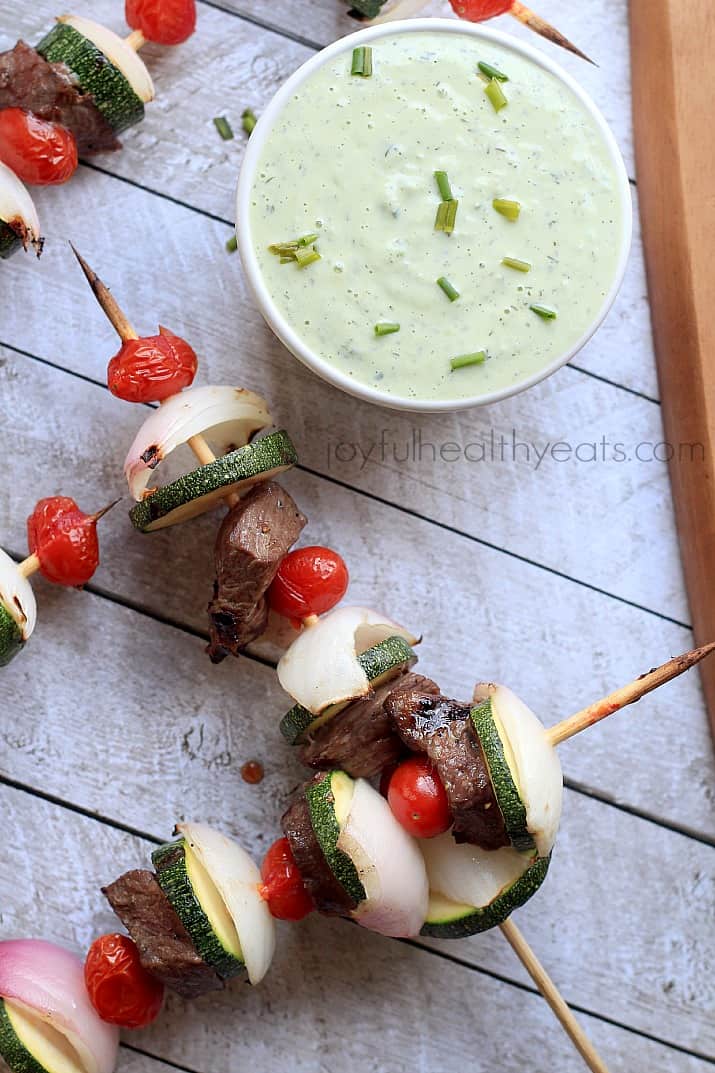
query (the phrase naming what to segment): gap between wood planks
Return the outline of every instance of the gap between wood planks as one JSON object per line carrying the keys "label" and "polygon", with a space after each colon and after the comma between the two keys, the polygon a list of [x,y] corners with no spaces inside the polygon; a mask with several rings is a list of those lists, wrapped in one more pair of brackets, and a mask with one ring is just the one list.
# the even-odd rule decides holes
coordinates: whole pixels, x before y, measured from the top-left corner
{"label": "gap between wood planks", "polygon": [[[81,806],[66,802],[55,795],[49,794],[0,774],[0,784],[81,816],[99,824],[107,826],[154,845],[162,845],[164,840],[157,836],[125,824]],[[446,951],[422,944],[417,939],[393,939],[388,941],[397,942],[419,952],[434,956],[462,968],[529,994],[541,997],[539,991],[532,984],[513,979],[503,974],[475,964]],[[715,1065],[715,1058],[703,1053],[662,1038],[644,1030],[636,1028],[579,1004],[571,1003],[565,995],[566,1000],[573,1011],[664,1047],[668,1049],[702,1061],[710,1065]],[[202,1073],[191,1067],[187,1067],[129,1044],[121,1044],[128,1049],[186,1073]],[[353,921],[345,921],[353,926],[357,926]]]}
{"label": "gap between wood planks", "polygon": [[[681,620],[600,587],[541,562],[489,541],[456,527],[345,481],[299,463],[295,467],[298,471],[346,490],[459,537],[538,569],[573,584],[687,630],[693,629],[690,624]],[[66,368],[50,360],[0,340],[0,347],[47,366],[65,375],[75,377],[106,391],[106,384],[85,375]]]}

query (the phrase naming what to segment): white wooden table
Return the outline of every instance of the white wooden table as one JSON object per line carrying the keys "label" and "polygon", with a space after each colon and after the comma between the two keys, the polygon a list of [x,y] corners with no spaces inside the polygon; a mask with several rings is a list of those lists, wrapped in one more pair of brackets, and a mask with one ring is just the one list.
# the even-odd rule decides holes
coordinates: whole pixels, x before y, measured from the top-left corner
{"label": "white wooden table", "polygon": [[[81,166],[69,186],[36,193],[48,244],[41,262],[19,255],[0,269],[1,541],[18,558],[25,554],[24,520],[38,497],[62,491],[91,510],[124,491],[120,465],[143,412],[111,397],[105,387],[105,364],[117,345],[66,245],[69,237],[114,290],[140,331],[154,332],[159,321],[191,340],[202,359],[198,382],[237,383],[262,392],[297,443],[302,463],[285,481],[311,521],[305,538],[339,548],[351,566],[351,601],[376,606],[425,634],[420,666],[453,695],[467,696],[477,678],[504,680],[550,723],[692,644],[665,466],[651,456],[662,435],[639,233],[622,293],[604,327],[573,364],[524,395],[481,411],[428,418],[390,413],[349,399],[309,375],[273,338],[248,298],[237,256],[225,253],[243,144],[239,113],[248,105],[259,113],[282,80],[316,48],[354,27],[340,0],[200,0],[198,34],[180,49],[145,48],[159,94],[142,124],[124,136],[124,151]],[[97,888],[129,867],[145,866],[154,843],[166,839],[179,818],[200,818],[235,833],[257,857],[277,835],[279,816],[302,773],[276,728],[286,704],[271,668],[248,658],[212,667],[203,652],[216,516],[141,538],[118,508],[102,524],[102,565],[84,594],[36,583],[41,618],[31,646],[3,675],[0,726],[0,814],[4,834],[0,873],[0,936],[39,935],[83,951],[96,935],[117,925]],[[516,918],[614,1072],[704,1073],[715,1061],[715,793],[713,755],[697,676],[690,674],[562,748],[567,786],[563,826],[548,882]],[[187,1005],[173,996],[157,1026],[124,1037],[120,1066],[124,1073],[274,1071],[577,1073],[582,1065],[498,931],[458,943],[386,940],[337,921],[311,919],[281,928],[274,967],[259,990],[238,986]],[[560,53],[557,58],[589,89],[611,122],[633,176],[625,0],[539,0],[538,9],[600,62],[598,70]],[[60,11],[53,0],[0,0],[0,46],[38,39]],[[73,9],[124,32],[120,0],[74,0]],[[258,787],[243,783],[239,767],[251,757],[263,761],[267,777]],[[478,461],[479,447],[493,435],[506,439],[505,459]],[[559,440],[579,451],[570,461],[534,457]],[[228,114],[238,137],[223,143],[211,122]],[[522,34],[506,16],[502,28]],[[619,442],[628,460],[613,459]]]}

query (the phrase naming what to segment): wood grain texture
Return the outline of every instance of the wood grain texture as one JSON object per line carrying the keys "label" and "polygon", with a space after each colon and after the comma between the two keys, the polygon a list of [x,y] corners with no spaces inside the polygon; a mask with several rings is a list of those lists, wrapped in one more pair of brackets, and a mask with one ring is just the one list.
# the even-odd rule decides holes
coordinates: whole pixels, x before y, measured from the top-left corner
{"label": "wood grain texture", "polygon": [[[667,439],[673,444],[696,444],[695,452],[675,452],[670,469],[684,567],[696,636],[701,644],[715,638],[715,322],[712,315],[712,252],[715,245],[715,198],[711,179],[715,147],[712,107],[715,85],[712,75],[712,57],[715,46],[715,13],[710,0],[693,0],[685,6],[673,0],[635,1],[631,5],[635,129],[653,325]],[[715,668],[704,666],[701,672],[713,730],[715,735]]]}
{"label": "wood grain texture", "polygon": [[[2,675],[7,710],[24,710],[23,720],[0,727],[0,773],[160,839],[167,838],[177,820],[201,819],[230,831],[259,859],[279,832],[279,817],[305,773],[278,732],[277,717],[288,706],[272,670],[249,661],[212,667],[193,638],[93,595],[55,591],[41,592],[42,622],[33,638],[32,664],[17,659]],[[715,1057],[715,983],[706,968],[715,951],[715,849],[579,794],[567,792],[564,819],[551,871],[542,892],[518,913],[518,921],[566,996],[581,1006]],[[460,943],[428,944],[512,979],[526,978],[497,932]],[[241,764],[256,757],[265,765],[266,778],[256,787],[240,778]],[[25,838],[13,850],[13,858],[30,851]],[[425,656],[419,666],[432,673],[435,664]],[[54,880],[55,873],[45,860],[41,870]]]}
{"label": "wood grain texture", "polygon": [[[233,1073],[237,1064],[268,1073],[279,1056],[290,1055],[293,1070],[344,1073],[354,1069],[398,1073],[469,1069],[479,1073],[524,1073],[525,1052],[532,1073],[581,1073],[581,1063],[540,998],[417,948],[382,938],[340,921],[312,916],[299,926],[279,923],[278,948],[271,971],[258,989],[241,984],[186,1004],[172,994],[157,1026],[130,1038],[154,1055],[181,1063],[201,1073]],[[12,873],[0,873],[0,896],[5,934],[36,934],[82,952],[96,935],[116,927],[116,921],[97,889],[126,867],[145,867],[151,844],[12,789],[0,786],[0,816],[5,827],[16,832],[18,861]],[[581,1014],[584,1026],[614,1073],[651,1069],[664,1073],[704,1073],[705,1063]],[[557,918],[519,912],[518,921],[539,954],[569,995],[563,972],[549,941],[549,933],[560,930]],[[499,933],[458,945],[460,957],[473,944],[489,942],[495,953],[487,959],[491,970],[523,971]],[[614,956],[614,966],[626,961],[610,926],[599,935],[583,935],[583,957],[599,962],[591,942]],[[700,1054],[712,1056],[712,1024],[697,1038],[695,1023],[690,1032]],[[662,978],[666,995],[642,991],[644,1007],[673,999],[667,977]],[[43,868],[32,868],[36,831],[43,831]],[[699,990],[707,951],[697,951],[692,987]],[[610,985],[611,974],[600,980],[605,993]],[[668,1021],[662,1011],[658,1035]],[[545,891],[534,904],[547,904]]]}
{"label": "wood grain texture", "polygon": [[[410,518],[391,507],[308,473],[292,472],[283,480],[310,519],[303,543],[323,543],[338,548],[351,566],[350,599],[384,611],[425,634],[420,662],[451,694],[470,697],[475,679],[504,679],[551,724],[690,645],[689,631],[424,521]],[[86,509],[126,491],[117,461],[117,443],[130,443],[138,418],[149,410],[121,404],[103,389],[4,350],[0,355],[0,451],[13,452],[18,442],[25,448],[14,460],[15,480],[0,491],[0,508],[8,520],[4,542],[20,556],[25,548],[24,519],[34,498],[61,489],[77,494]],[[706,834],[715,831],[715,807],[711,790],[715,776],[696,676],[677,681],[561,750],[567,774],[573,779],[631,807]],[[93,582],[102,590],[197,631],[206,631],[205,610],[212,584],[212,548],[220,512],[165,532],[142,536],[130,530],[123,505],[102,520],[102,565]],[[203,642],[192,640],[204,682],[214,673],[240,688],[243,666],[232,662],[213,673],[201,651]],[[45,628],[45,599],[60,599],[38,580],[40,624],[32,645]],[[669,717],[675,707],[682,733],[672,736]],[[281,712],[280,702],[269,709],[271,723]],[[176,465],[192,465],[188,451]],[[301,453],[310,440],[299,435]]]}
{"label": "wood grain texture", "polygon": [[[304,465],[355,485],[518,554],[682,622],[689,621],[678,560],[665,463],[652,458],[662,435],[658,406],[567,368],[528,392],[495,405],[455,415],[415,415],[392,413],[352,399],[318,380],[287,353],[264,324],[247,293],[238,260],[224,252],[225,229],[163,199],[138,197],[135,189],[104,176],[84,172],[53,201],[51,238],[40,266],[16,257],[8,283],[8,301],[0,312],[0,340],[102,381],[108,358],[118,348],[114,333],[99,309],[63,237],[68,236],[114,291],[138,331],[155,331],[158,319],[190,340],[200,356],[199,382],[240,383],[260,391],[295,437]],[[161,235],[161,256],[148,252],[148,272],[135,241],[118,242],[130,218],[133,234]],[[54,294],[52,334],[41,317],[28,319],[26,308],[42,308],[48,293]],[[592,345],[622,351],[617,322],[612,335],[606,326]],[[114,463],[117,473],[131,439],[117,427]],[[136,410],[116,402],[115,413],[131,411],[130,424],[142,420]],[[639,360],[652,361],[646,349]],[[543,523],[530,525],[537,513]]]}

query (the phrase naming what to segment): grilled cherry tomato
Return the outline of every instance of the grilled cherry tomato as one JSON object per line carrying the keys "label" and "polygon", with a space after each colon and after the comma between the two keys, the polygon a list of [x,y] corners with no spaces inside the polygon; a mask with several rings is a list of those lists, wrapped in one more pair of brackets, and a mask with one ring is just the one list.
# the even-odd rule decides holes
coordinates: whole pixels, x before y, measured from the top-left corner
{"label": "grilled cherry tomato", "polygon": [[37,503],[27,522],[28,540],[30,551],[38,556],[42,575],[53,583],[74,587],[78,587],[88,583],[99,563],[99,549],[96,528],[99,519],[105,511],[92,515],[85,514],[70,497],[55,496],[43,499]]}
{"label": "grilled cherry tomato", "polygon": [[301,920],[314,910],[315,906],[312,898],[304,886],[301,874],[296,864],[287,838],[280,838],[270,847],[264,859],[261,870],[263,884],[260,890],[261,895],[267,903],[271,913],[275,918],[294,921]]}
{"label": "grilled cherry tomato", "polygon": [[347,589],[349,578],[347,567],[341,556],[329,548],[318,546],[310,546],[290,552],[283,559],[269,590],[269,605],[279,614],[298,622],[308,616],[321,614],[332,608],[342,597]]}
{"label": "grilled cherry tomato", "polygon": [[7,108],[0,111],[0,160],[10,168],[24,182],[34,185],[47,185],[63,183],[74,174],[78,163],[77,145],[73,134],[63,126],[40,118],[19,108]]}
{"label": "grilled cherry tomato", "polygon": [[509,12],[514,5],[514,0],[450,0],[451,5],[457,15],[461,18],[476,22],[480,22],[505,13]]}
{"label": "grilled cherry tomato", "polygon": [[109,362],[107,374],[108,387],[112,394],[127,401],[141,403],[160,401],[175,394],[193,382],[197,368],[197,355],[185,340],[160,325],[159,335],[125,341],[119,351]]}
{"label": "grilled cherry tomato", "polygon": [[140,30],[146,39],[162,45],[177,45],[185,41],[193,34],[196,24],[196,7],[195,0],[125,0],[125,17],[128,24],[133,30]]}
{"label": "grilled cherry tomato", "polygon": [[164,995],[164,985],[141,965],[138,948],[129,937],[119,934],[106,934],[95,940],[88,951],[84,971],[86,988],[94,1008],[104,1021],[125,1028],[135,1029],[147,1026],[157,1018],[162,1006]]}
{"label": "grilled cherry tomato", "polygon": [[401,763],[393,773],[388,786],[388,803],[399,823],[413,836],[419,838],[432,838],[447,831],[452,826],[452,819],[445,789],[438,775],[427,758],[420,756],[413,756]]}

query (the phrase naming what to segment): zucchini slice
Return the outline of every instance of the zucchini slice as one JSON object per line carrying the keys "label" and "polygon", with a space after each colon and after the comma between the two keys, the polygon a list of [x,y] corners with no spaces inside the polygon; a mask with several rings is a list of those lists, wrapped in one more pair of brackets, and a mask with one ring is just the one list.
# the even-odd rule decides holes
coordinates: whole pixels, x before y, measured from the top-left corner
{"label": "zucchini slice", "polygon": [[4,605],[0,603],[0,667],[6,666],[22,648],[24,641],[20,627]]}
{"label": "zucchini slice", "polygon": [[497,803],[504,820],[506,833],[513,847],[521,852],[535,849],[535,841],[528,829],[527,812],[520,792],[513,754],[492,702],[489,696],[482,704],[472,709],[470,715],[473,726],[481,746],[494,790]]}
{"label": "zucchini slice", "polygon": [[18,233],[4,220],[0,220],[0,259],[7,259],[21,248],[22,242]]}
{"label": "zucchini slice", "polygon": [[430,884],[430,897],[427,919],[421,934],[439,938],[463,938],[492,928],[500,924],[537,891],[547,874],[551,857],[539,858],[532,854],[520,853],[509,847],[490,852],[468,844],[456,844],[449,832],[434,839],[424,840],[421,844]]}
{"label": "zucchini slice", "polygon": [[153,99],[153,86],[148,71],[139,56],[115,34],[91,20],[73,16],[63,16],[35,48],[49,63],[63,63],[74,76],[83,91],[91,95],[96,106],[114,130],[118,133],[144,119],[144,102]]}
{"label": "zucchini slice", "polygon": [[337,846],[341,831],[346,821],[355,787],[354,781],[343,771],[335,770],[325,773],[323,777],[308,784],[305,790],[312,826],[324,856],[335,877],[350,897],[357,903],[364,902],[367,896],[355,865],[349,856]]}
{"label": "zucchini slice", "polygon": [[40,1018],[38,1014],[17,1000],[3,999],[0,1003],[0,1054],[13,1073],[86,1073],[86,1069],[68,1038],[58,1029]]}
{"label": "zucchini slice", "polygon": [[[373,690],[379,686],[397,676],[417,662],[417,656],[409,644],[400,636],[392,636],[359,654],[358,659],[366,674]],[[285,739],[291,744],[297,744],[352,703],[355,697],[330,706],[317,717],[301,704],[294,705],[281,720],[280,729]]]}
{"label": "zucchini slice", "polygon": [[257,483],[269,480],[293,466],[297,461],[297,454],[288,434],[281,429],[202,466],[170,483],[156,489],[149,494],[128,513],[133,524],[141,532],[149,532],[188,520],[214,508],[220,501],[232,492],[243,493]]}
{"label": "zucchini slice", "polygon": [[199,955],[223,979],[229,979],[244,971],[245,967],[240,943],[235,925],[220,894],[206,870],[183,838],[157,848],[152,854],[152,861],[156,870],[158,882],[179,918],[188,932]]}
{"label": "zucchini slice", "polygon": [[[497,801],[506,821],[508,815],[512,831],[519,842],[526,844],[526,835],[530,835],[539,857],[547,857],[553,848],[561,816],[563,789],[563,778],[556,750],[548,743],[544,726],[534,713],[507,687],[490,683],[481,683],[475,687],[473,701],[479,708],[488,700],[497,737],[490,734],[489,720],[485,716],[475,729],[485,735],[483,743],[492,756],[486,758],[492,770],[492,763],[497,776],[494,785]],[[497,738],[503,747],[503,763],[499,759]],[[525,813],[525,826],[519,808],[521,804]]]}

